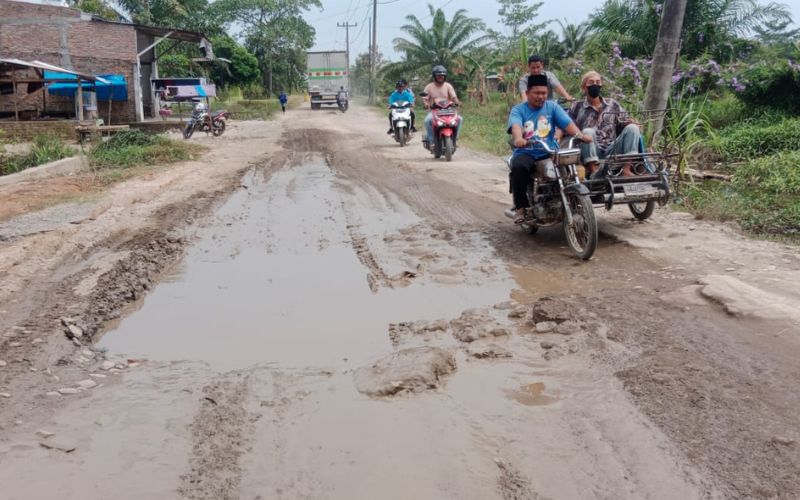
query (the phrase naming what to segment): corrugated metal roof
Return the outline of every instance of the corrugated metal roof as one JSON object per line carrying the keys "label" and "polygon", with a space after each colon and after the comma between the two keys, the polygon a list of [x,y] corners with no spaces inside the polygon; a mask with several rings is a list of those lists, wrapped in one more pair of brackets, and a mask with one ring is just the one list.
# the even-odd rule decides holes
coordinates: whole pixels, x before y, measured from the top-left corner
{"label": "corrugated metal roof", "polygon": [[99,81],[102,83],[108,83],[107,81],[98,76],[77,72],[39,61],[26,61],[18,59],[12,59],[0,58],[0,68],[3,65],[7,65],[18,69],[31,68],[68,74],[69,75],[74,75],[86,81]]}

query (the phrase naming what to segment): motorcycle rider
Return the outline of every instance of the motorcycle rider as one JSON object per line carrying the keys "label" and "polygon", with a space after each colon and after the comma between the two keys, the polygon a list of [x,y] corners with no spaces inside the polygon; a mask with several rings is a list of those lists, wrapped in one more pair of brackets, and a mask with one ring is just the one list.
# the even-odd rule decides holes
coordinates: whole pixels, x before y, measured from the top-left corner
{"label": "motorcycle rider", "polygon": [[528,59],[528,64],[529,72],[523,75],[518,82],[518,87],[522,100],[525,101],[526,97],[528,77],[532,75],[544,74],[547,78],[548,94],[547,99],[553,99],[554,91],[568,101],[574,101],[574,99],[560,82],[554,73],[544,70],[545,65],[544,60],[539,54],[533,54]]}
{"label": "motorcycle rider", "polygon": [[[407,83],[405,79],[399,79],[396,84],[396,90],[389,95],[388,102],[389,106],[396,102],[408,102],[411,109],[411,122],[410,129],[412,132],[416,132],[415,123],[415,113],[413,109],[415,102],[414,95],[407,87]],[[392,114],[390,110],[389,115],[389,121],[390,127],[387,134],[391,135],[393,132]]]}
{"label": "motorcycle rider", "polygon": [[[441,99],[445,99],[451,101],[457,105],[460,104],[454,88],[450,83],[446,82],[447,72],[446,68],[441,65],[437,65],[432,68],[432,76],[434,81],[428,84],[424,89],[425,95],[423,99],[425,107],[429,110],[425,118],[424,123],[427,135],[423,138],[423,142],[426,148],[433,137],[433,117],[430,110],[435,102]],[[458,127],[457,136],[463,122],[463,116]]]}
{"label": "motorcycle rider", "polygon": [[347,90],[345,90],[343,86],[340,86],[340,88],[337,94],[337,99],[336,97],[337,105],[340,106],[344,106],[346,109],[348,102],[348,94]]}
{"label": "motorcycle rider", "polygon": [[535,176],[549,180],[556,174],[550,153],[541,148],[527,147],[530,139],[535,135],[541,137],[551,149],[559,148],[554,138],[556,126],[586,143],[592,143],[592,136],[582,133],[563,109],[554,102],[547,100],[548,80],[546,75],[530,75],[527,82],[526,101],[513,107],[508,118],[508,132],[512,135],[514,149],[511,164],[510,176],[514,205],[516,212],[515,223],[519,224],[525,221],[524,210],[530,206],[526,191],[531,180],[531,172],[535,167]]}

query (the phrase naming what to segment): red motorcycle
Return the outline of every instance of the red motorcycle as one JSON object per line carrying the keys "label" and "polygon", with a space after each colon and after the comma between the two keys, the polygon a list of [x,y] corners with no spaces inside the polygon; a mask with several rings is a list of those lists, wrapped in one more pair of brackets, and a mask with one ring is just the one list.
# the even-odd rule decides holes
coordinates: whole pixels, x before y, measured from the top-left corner
{"label": "red motorcycle", "polygon": [[206,132],[206,134],[211,133],[215,136],[219,136],[223,134],[226,128],[226,122],[230,117],[230,112],[223,110],[210,114],[206,105],[202,103],[198,103],[193,110],[192,114],[183,132],[184,139],[189,139],[197,129]]}
{"label": "red motorcycle", "polygon": [[[435,158],[440,158],[443,154],[447,161],[451,161],[457,146],[458,127],[462,119],[456,110],[457,104],[446,99],[439,99],[431,105],[431,109],[433,130],[433,138],[430,138],[422,144],[433,154]],[[428,94],[423,92],[420,95],[424,97]]]}

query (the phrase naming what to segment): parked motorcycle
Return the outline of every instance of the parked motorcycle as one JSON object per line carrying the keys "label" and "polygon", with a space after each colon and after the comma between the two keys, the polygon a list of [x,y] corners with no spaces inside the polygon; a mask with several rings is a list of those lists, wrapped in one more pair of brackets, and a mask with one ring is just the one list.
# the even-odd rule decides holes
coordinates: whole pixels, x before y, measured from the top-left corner
{"label": "parked motorcycle", "polygon": [[[432,104],[431,109],[433,129],[433,137],[428,137],[427,142],[423,142],[423,146],[431,152],[435,158],[439,158],[444,154],[446,161],[451,161],[457,147],[458,131],[458,127],[462,119],[455,109],[458,106],[453,102],[446,99],[440,99]],[[428,93],[423,92],[419,95],[426,97]]]}
{"label": "parked motorcycle", "polygon": [[211,133],[215,136],[219,136],[223,134],[226,128],[226,122],[230,115],[228,111],[220,111],[210,114],[206,105],[202,103],[198,103],[194,108],[191,116],[183,132],[184,139],[189,139],[197,129],[207,133]]}
{"label": "parked motorcycle", "polygon": [[[522,226],[532,234],[536,233],[539,227],[551,227],[562,224],[569,248],[582,260],[589,260],[595,251],[598,239],[597,225],[589,189],[581,183],[576,165],[580,159],[580,149],[572,147],[574,139],[570,139],[568,149],[552,150],[543,139],[533,137],[526,147],[540,148],[551,155],[552,163],[552,172],[545,172],[544,178],[538,179],[532,171],[532,181],[529,185],[527,195],[530,207],[525,210]],[[505,216],[515,220],[517,216],[514,208],[505,210]],[[511,170],[511,156],[506,160],[509,171]]]}
{"label": "parked motorcycle", "polygon": [[411,104],[406,101],[398,101],[393,103],[389,106],[391,110],[391,119],[394,136],[395,141],[399,143],[401,147],[405,146],[408,142],[410,138],[411,114]]}

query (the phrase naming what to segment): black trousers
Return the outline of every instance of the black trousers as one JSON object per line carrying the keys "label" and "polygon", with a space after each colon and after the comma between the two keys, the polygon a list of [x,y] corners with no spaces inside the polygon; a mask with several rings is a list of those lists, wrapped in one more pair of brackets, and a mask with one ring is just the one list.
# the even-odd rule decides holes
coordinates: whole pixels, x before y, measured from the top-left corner
{"label": "black trousers", "polygon": [[537,160],[530,156],[525,154],[520,154],[513,157],[511,164],[510,181],[514,204],[515,209],[529,208],[530,206],[527,195],[527,190],[531,182],[533,172],[539,178],[543,178],[549,167],[552,167],[552,158],[546,158]]}
{"label": "black trousers", "polygon": [[[415,113],[413,109],[411,111],[411,125],[410,123],[411,128],[414,128],[415,124]],[[393,129],[392,114],[390,110],[388,117],[389,117],[389,121],[390,129]]]}

